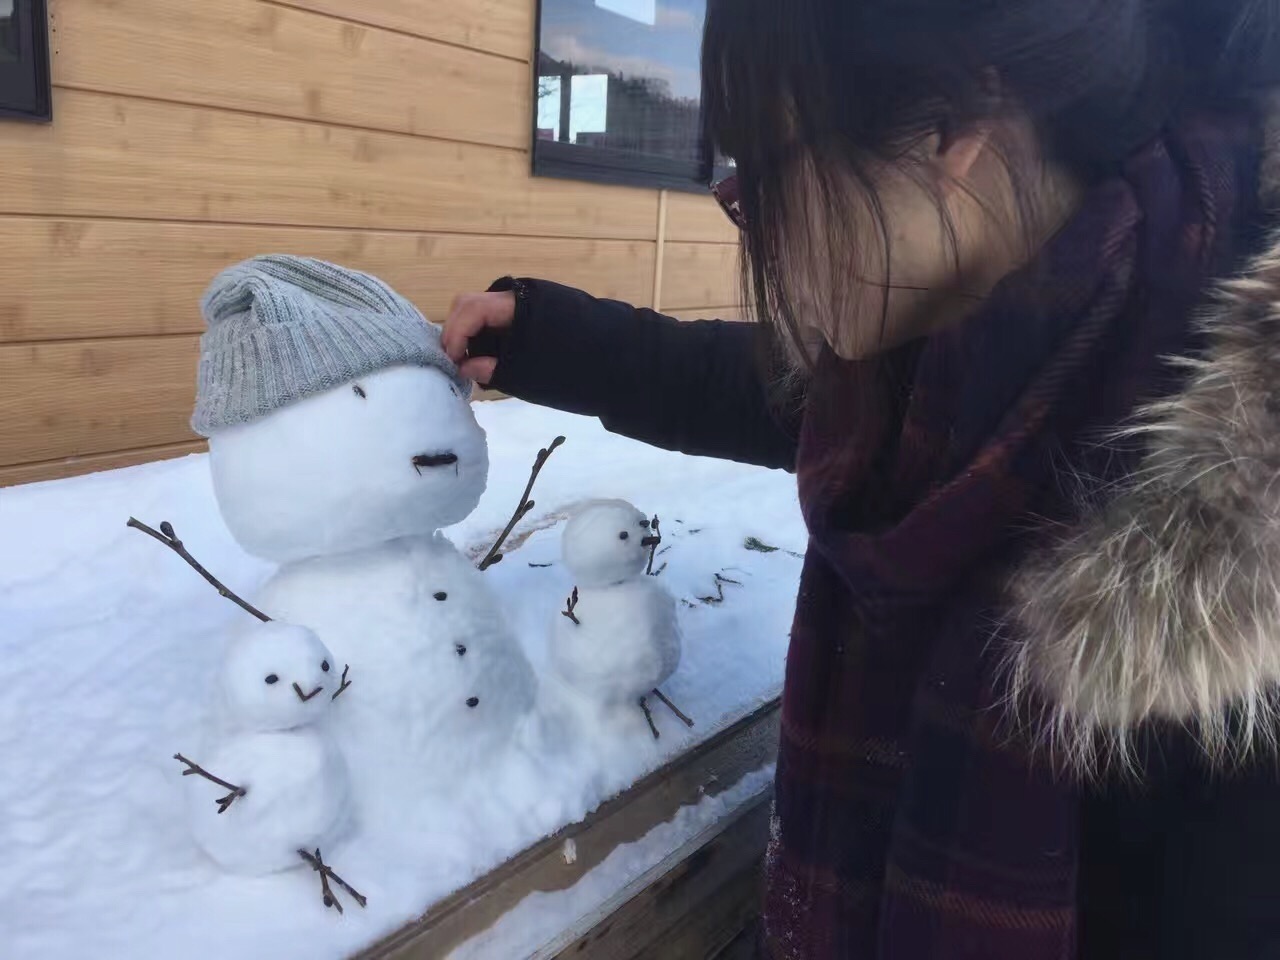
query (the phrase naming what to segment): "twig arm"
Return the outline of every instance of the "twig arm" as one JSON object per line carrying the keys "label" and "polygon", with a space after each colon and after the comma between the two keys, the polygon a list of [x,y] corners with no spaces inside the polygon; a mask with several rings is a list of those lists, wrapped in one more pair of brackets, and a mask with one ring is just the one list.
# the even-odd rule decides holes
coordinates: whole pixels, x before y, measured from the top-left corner
{"label": "twig arm", "polygon": [[530,498],[533,487],[544,465],[555,450],[565,442],[565,437],[557,436],[548,447],[540,450],[537,456],[528,481],[516,510],[508,523],[478,566],[482,572],[502,560],[501,548],[516,526],[534,507],[534,502]]}
{"label": "twig arm", "polygon": [[561,612],[563,616],[569,619],[576,625],[580,626],[581,622],[576,614],[576,607],[579,601],[579,593],[576,585],[567,601],[567,609]]}
{"label": "twig arm", "polygon": [[218,591],[220,595],[230,600],[263,622],[270,622],[270,618],[229,589],[203,567],[185,548],[181,540],[177,538],[173,526],[167,522],[162,522],[158,531],[131,517],[126,525],[138,530],[155,539],[172,550],[185,561],[203,578]]}
{"label": "twig arm", "polygon": [[335,700],[352,684],[347,678],[349,670],[349,665],[344,664],[344,668],[340,680],[340,685],[337,691],[331,695],[331,700]]}
{"label": "twig arm", "polygon": [[219,807],[218,814],[224,813],[236,799],[246,796],[247,788],[235,785],[212,774],[180,754],[175,754],[173,758],[188,766],[183,772],[182,776],[197,775],[229,790],[230,793],[216,801]]}
{"label": "twig arm", "polygon": [[324,906],[335,908],[339,914],[343,913],[342,905],[330,888],[329,882],[330,878],[351,895],[362,908],[367,905],[367,898],[356,890],[334,871],[329,865],[324,862],[320,850],[316,849],[314,854],[300,848],[297,852],[304,861],[316,872],[320,874]]}
{"label": "twig arm", "polygon": [[660,734],[653,719],[652,713],[644,696],[639,699],[639,706],[641,707],[654,739],[656,740],[660,739]]}
{"label": "twig arm", "polygon": [[657,687],[651,692],[665,705],[687,726],[691,728],[694,726],[694,721],[685,714],[664,694]]}

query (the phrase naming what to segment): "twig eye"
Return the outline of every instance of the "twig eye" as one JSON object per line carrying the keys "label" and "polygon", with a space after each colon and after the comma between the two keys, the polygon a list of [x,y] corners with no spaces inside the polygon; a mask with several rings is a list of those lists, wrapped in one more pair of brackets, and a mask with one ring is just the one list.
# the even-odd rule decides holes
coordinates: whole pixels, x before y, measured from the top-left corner
{"label": "twig eye", "polygon": [[266,676],[265,681],[268,685],[274,684],[278,682],[280,677],[273,673]]}

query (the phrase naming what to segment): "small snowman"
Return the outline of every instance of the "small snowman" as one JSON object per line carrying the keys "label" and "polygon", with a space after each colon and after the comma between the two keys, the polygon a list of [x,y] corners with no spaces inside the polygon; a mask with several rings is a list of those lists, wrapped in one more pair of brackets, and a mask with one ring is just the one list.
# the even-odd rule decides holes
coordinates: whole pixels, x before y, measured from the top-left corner
{"label": "small snowman", "polygon": [[236,874],[261,875],[306,865],[320,873],[325,905],[343,910],[327,881],[334,880],[363,907],[366,901],[323,862],[322,850],[332,845],[351,824],[350,784],[347,770],[325,723],[333,702],[348,686],[336,669],[334,657],[312,630],[273,620],[242,632],[229,643],[221,674],[220,722],[210,735],[200,765],[180,754],[174,757],[185,765],[187,808],[190,829],[199,846],[222,868]]}
{"label": "small snowman", "polygon": [[193,429],[209,438],[213,490],[227,527],[245,550],[280,566],[254,599],[274,617],[311,628],[340,661],[360,664],[360,696],[347,703],[335,734],[356,785],[363,823],[389,823],[415,808],[423,790],[451,790],[458,778],[510,745],[535,702],[535,675],[480,573],[439,530],[462,520],[475,508],[487,484],[487,441],[470,407],[470,386],[441,348],[440,332],[409,303],[375,277],[316,260],[282,255],[253,258],[216,277],[202,302],[205,319]]}
{"label": "small snowman", "polygon": [[682,645],[674,598],[644,571],[659,541],[654,522],[626,501],[612,500],[588,503],[567,523],[562,540],[563,559],[576,584],[563,612],[555,619],[549,651],[551,665],[570,687],[602,707],[640,706],[655,739],[660,736],[648,705],[648,696],[657,696],[688,726],[694,725],[658,688],[674,673],[680,661]]}

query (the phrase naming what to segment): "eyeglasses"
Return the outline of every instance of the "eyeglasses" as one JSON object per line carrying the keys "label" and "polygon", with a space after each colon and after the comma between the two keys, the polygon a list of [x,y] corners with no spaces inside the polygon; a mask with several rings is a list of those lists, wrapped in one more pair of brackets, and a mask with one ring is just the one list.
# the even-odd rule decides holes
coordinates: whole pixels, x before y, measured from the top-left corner
{"label": "eyeglasses", "polygon": [[740,204],[737,175],[733,175],[712,185],[711,192],[728,218],[741,230],[745,230],[748,225]]}

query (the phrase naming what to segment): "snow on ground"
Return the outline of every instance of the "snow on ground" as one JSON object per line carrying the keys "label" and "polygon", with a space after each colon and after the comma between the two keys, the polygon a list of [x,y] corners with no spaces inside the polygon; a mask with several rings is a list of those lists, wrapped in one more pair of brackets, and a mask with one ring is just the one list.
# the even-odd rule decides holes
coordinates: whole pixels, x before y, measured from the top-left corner
{"label": "snow on ground", "polygon": [[[465,783],[450,798],[426,798],[413,823],[436,822],[440,828],[406,835],[392,824],[369,825],[327,858],[370,899],[341,918],[321,906],[313,874],[300,870],[257,879],[223,876],[191,842],[183,817],[180,768],[171,756],[197,742],[224,641],[246,615],[221,598],[171,553],[123,524],[130,514],[154,526],[168,519],[194,555],[233,589],[251,596],[271,571],[235,545],[216,511],[205,457],[197,456],[63,481],[0,490],[0,853],[0,953],[7,958],[63,958],[88,952],[134,958],[255,956],[325,958],[346,956],[408,922],[427,906],[567,823],[778,693],[804,537],[792,479],[783,474],[656,451],[605,433],[596,422],[505,401],[479,407],[480,420],[489,433],[492,464],[489,491],[472,517],[448,533],[461,547],[481,553],[515,506],[537,449],[561,433],[569,439],[546,466],[534,495],[538,507],[516,533],[521,546],[488,572],[535,668],[545,680],[545,636],[572,583],[559,564],[558,527],[573,504],[592,497],[622,497],[663,518],[665,583],[681,600],[686,656],[665,691],[698,721],[692,732],[657,711],[664,738],[656,743],[632,729],[586,731],[568,719],[557,756],[523,756],[485,784]],[[574,903],[598,902],[635,874],[621,868],[593,871],[594,882],[575,888]],[[663,856],[652,837],[647,856]],[[724,603],[702,602],[722,590]]]}

